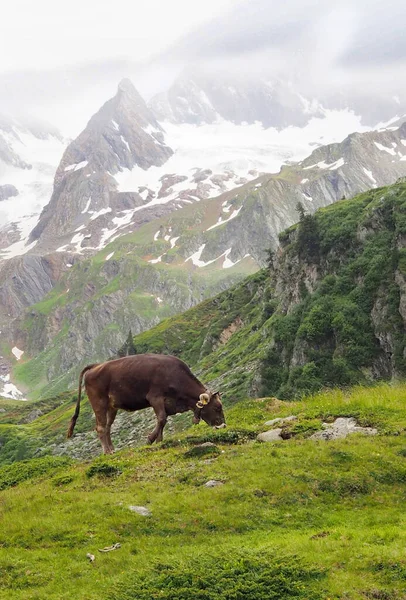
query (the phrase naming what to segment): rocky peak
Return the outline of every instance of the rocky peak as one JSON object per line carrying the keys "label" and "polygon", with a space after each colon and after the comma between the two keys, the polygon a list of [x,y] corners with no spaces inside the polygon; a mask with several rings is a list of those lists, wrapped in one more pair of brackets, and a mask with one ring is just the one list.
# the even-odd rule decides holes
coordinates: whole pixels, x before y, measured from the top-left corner
{"label": "rocky peak", "polygon": [[[126,169],[132,170],[135,166],[145,170],[150,167],[163,165],[173,152],[165,143],[163,130],[131,82],[126,79],[120,82],[116,95],[105,103],[90,120],[85,129],[66,149],[55,175],[54,190],[50,203],[46,206],[37,225],[31,233],[30,241],[38,240],[48,245],[67,241],[67,236],[75,238],[75,232],[85,227],[90,222],[109,213],[114,218],[115,202],[117,194],[117,183],[112,176]],[[126,209],[134,208],[144,201],[135,193],[131,198],[125,198]],[[97,240],[94,236],[91,246],[96,249],[100,241],[100,226]],[[93,232],[98,228],[92,224]],[[87,233],[88,237],[92,236],[92,231]]]}
{"label": "rocky peak", "polygon": [[189,123],[194,124],[213,123],[220,119],[230,121],[236,124],[262,122],[265,127],[282,127],[292,125],[303,126],[316,111],[308,110],[312,103],[299,95],[289,83],[278,80],[269,80],[247,75],[243,77],[228,72],[207,70],[197,67],[192,69],[187,68],[166,92],[158,94],[150,100],[149,105],[158,119],[175,123]]}

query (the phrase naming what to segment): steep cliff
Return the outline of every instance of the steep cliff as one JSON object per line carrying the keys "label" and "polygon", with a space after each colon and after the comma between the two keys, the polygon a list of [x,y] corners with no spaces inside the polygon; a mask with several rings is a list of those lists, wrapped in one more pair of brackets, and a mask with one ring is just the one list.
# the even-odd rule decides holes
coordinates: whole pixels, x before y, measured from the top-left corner
{"label": "steep cliff", "polygon": [[348,385],[404,377],[406,373],[406,309],[405,249],[406,231],[406,183],[399,183],[387,188],[372,190],[347,201],[343,200],[312,215],[302,212],[299,224],[281,234],[281,246],[276,255],[271,251],[269,267],[213,299],[134,338],[135,350],[173,353],[187,360],[204,380],[222,389],[229,401],[249,395],[276,395],[282,398],[290,398],[315,391],[323,387]]}

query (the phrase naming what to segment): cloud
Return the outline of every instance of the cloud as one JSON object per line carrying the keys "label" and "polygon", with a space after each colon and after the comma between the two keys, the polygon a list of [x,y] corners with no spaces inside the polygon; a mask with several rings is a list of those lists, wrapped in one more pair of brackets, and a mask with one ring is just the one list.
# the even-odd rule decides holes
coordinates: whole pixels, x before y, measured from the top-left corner
{"label": "cloud", "polygon": [[0,68],[0,112],[27,111],[67,127],[67,133],[75,136],[102,103],[114,94],[118,81],[123,77],[130,77],[145,97],[165,89],[189,64],[189,73],[198,68],[208,76],[249,80],[260,77],[292,83],[307,97],[315,97],[330,105],[352,106],[362,112],[370,102],[370,120],[395,110],[387,97],[406,101],[406,85],[403,74],[406,63],[406,37],[403,33],[406,11],[402,0],[343,0],[335,4],[321,0],[210,0],[198,4],[183,0],[174,0],[170,3],[154,0],[143,4],[129,0],[116,0],[113,11],[110,1],[101,0],[95,12],[89,3],[73,0],[63,10],[51,0],[14,0],[0,25],[0,48],[4,59]]}

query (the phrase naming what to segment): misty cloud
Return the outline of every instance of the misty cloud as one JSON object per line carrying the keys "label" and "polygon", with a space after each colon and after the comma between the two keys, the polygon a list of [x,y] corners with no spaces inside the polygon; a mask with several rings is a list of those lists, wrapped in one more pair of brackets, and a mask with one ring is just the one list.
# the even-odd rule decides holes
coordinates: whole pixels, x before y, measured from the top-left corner
{"label": "misty cloud", "polygon": [[[403,76],[403,66],[406,62],[406,37],[403,32],[406,14],[404,0],[344,0],[337,4],[319,0],[221,0],[222,8],[212,20],[202,20],[197,28],[191,20],[184,25],[185,34],[174,43],[168,33],[166,50],[164,40],[144,51],[153,58],[138,60],[137,54],[116,57],[113,38],[109,39],[111,58],[105,59],[105,47],[99,60],[86,60],[86,52],[76,64],[52,68],[40,63],[36,68],[0,74],[0,112],[30,112],[37,116],[65,126],[69,118],[68,135],[76,135],[90,117],[115,92],[119,79],[129,76],[146,99],[156,93],[167,89],[182,72],[189,74],[199,70],[212,77],[246,80],[259,78],[293,84],[306,98],[315,98],[327,106],[344,107],[349,105],[361,114],[368,114],[370,125],[375,120],[390,118],[396,110],[406,112],[406,83]],[[183,0],[177,0],[174,17],[178,19]],[[133,29],[134,40],[140,33],[135,22]],[[164,35],[165,29],[160,21],[159,30]],[[169,19],[165,28],[172,27]],[[75,47],[75,57],[80,55]],[[171,13],[166,10],[165,19]]]}

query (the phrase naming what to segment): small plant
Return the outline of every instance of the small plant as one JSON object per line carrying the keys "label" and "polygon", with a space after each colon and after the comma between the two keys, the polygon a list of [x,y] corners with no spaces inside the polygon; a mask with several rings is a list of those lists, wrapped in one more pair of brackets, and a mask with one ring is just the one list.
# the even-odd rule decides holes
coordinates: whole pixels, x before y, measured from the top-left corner
{"label": "small plant", "polygon": [[105,462],[98,462],[89,467],[86,472],[86,475],[89,479],[95,476],[106,477],[114,477],[119,475],[123,472],[118,466]]}
{"label": "small plant", "polygon": [[210,456],[215,457],[213,456],[218,456],[221,452],[219,448],[216,445],[210,446],[200,445],[202,446],[196,446],[185,452],[184,457],[187,458],[197,458]]}
{"label": "small plant", "polygon": [[57,476],[52,479],[52,483],[55,487],[59,487],[67,485],[73,481],[74,481],[74,476],[70,474],[67,474],[63,475]]}

